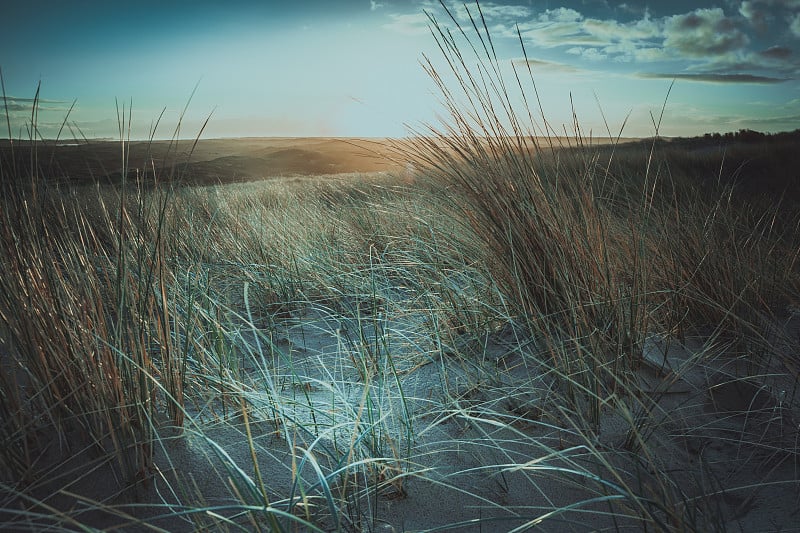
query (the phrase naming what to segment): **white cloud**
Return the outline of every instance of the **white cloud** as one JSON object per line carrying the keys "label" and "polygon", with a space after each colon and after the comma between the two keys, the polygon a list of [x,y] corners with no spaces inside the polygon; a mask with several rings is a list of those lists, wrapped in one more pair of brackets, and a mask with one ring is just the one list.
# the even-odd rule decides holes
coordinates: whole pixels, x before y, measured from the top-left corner
{"label": "white cloud", "polygon": [[[458,23],[466,27],[471,25],[470,16],[480,27],[481,23],[481,12],[493,35],[516,36],[516,33],[511,34],[511,29],[519,21],[533,16],[530,8],[524,6],[504,5],[491,2],[480,2],[480,13],[474,3],[465,3],[459,0],[446,0],[445,5]],[[430,33],[428,28],[430,21],[425,13],[430,13],[441,25],[446,26],[452,22],[449,15],[444,12],[438,0],[424,0],[417,5],[420,11],[410,14],[389,14],[390,22],[382,26],[386,29],[407,35],[421,35]]]}
{"label": "white cloud", "polygon": [[380,8],[384,7],[384,4],[377,2],[374,0],[370,0],[370,9],[371,11],[375,11]]}
{"label": "white cloud", "polygon": [[[506,25],[512,25],[522,19],[530,17],[532,13],[530,8],[523,6],[505,5],[492,2],[480,2],[480,12],[474,1],[452,0],[445,0],[445,7],[459,23],[471,25],[470,16],[480,25],[481,24],[480,13],[482,13],[487,25],[491,23]],[[442,20],[449,20],[450,16],[446,14],[438,0],[422,0],[417,3],[417,8],[430,13]]]}
{"label": "white cloud", "polygon": [[416,13],[412,14],[389,14],[390,22],[383,25],[383,28],[392,31],[406,35],[421,35],[430,33],[428,27],[430,22],[427,16],[423,13]]}
{"label": "white cloud", "polygon": [[[488,2],[481,2],[480,7],[480,11],[487,21],[506,21],[513,22],[530,16],[531,12],[530,8],[523,6],[504,5]],[[477,7],[472,3],[465,4],[463,1],[452,0],[447,3],[447,7],[460,22],[468,22],[470,19],[470,15],[477,20],[481,18]]]}
{"label": "white cloud", "polygon": [[636,61],[645,62],[650,62],[663,61],[671,58],[669,52],[661,46],[653,46],[651,47],[638,47],[633,50],[632,54]]}
{"label": "white cloud", "polygon": [[539,15],[538,19],[542,22],[550,22],[567,23],[578,22],[584,19],[582,14],[573,9],[569,8],[560,7],[555,9],[548,9]]}
{"label": "white cloud", "polygon": [[518,24],[520,31],[525,38],[540,46],[553,47],[571,45],[579,45],[602,44],[602,42],[589,34],[584,30],[583,17],[580,13],[572,9],[562,7],[542,12],[535,19]]}
{"label": "white cloud", "polygon": [[[532,70],[537,71],[548,71],[564,73],[575,73],[584,72],[583,70],[564,63],[529,58],[527,61],[527,65],[531,67]],[[522,67],[526,66],[526,60],[521,58],[512,59],[513,65]]]}
{"label": "white cloud", "polygon": [[598,61],[603,60],[608,58],[607,54],[601,52],[598,48],[590,47],[573,47],[565,51],[567,53],[578,56],[584,59],[591,61]]}
{"label": "white cloud", "polygon": [[800,37],[800,12],[791,19],[790,26],[790,30],[795,37]]}
{"label": "white cloud", "polygon": [[657,23],[649,18],[647,14],[642,19],[627,23],[621,23],[615,20],[609,20],[587,19],[584,25],[587,32],[595,36],[608,42],[628,41],[645,40],[659,37],[661,33],[661,29]]}
{"label": "white cloud", "polygon": [[622,3],[615,7],[623,12],[632,13],[630,14],[639,15],[647,12],[647,7],[643,6],[633,5],[626,3]]}
{"label": "white cloud", "polygon": [[663,38],[663,21],[652,19],[646,10],[642,18],[626,22],[609,19],[586,18],[580,13],[572,9],[558,8],[540,13],[532,20],[519,24],[524,38],[539,46],[551,48],[560,47],[569,47],[570,53],[594,60],[612,57],[617,61],[650,61],[667,57],[663,52],[655,53]]}

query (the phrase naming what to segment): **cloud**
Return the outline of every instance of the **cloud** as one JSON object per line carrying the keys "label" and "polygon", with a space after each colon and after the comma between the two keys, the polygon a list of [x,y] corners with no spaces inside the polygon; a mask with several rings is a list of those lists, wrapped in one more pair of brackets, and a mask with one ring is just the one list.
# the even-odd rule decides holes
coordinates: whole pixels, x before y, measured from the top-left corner
{"label": "cloud", "polygon": [[747,74],[729,74],[707,73],[638,73],[636,77],[648,79],[677,79],[696,82],[715,83],[737,83],[760,84],[773,84],[782,83],[791,80],[786,78],[777,78]]}
{"label": "cloud", "polygon": [[645,6],[633,5],[626,3],[622,3],[615,7],[623,12],[630,13],[636,15],[640,15],[645,13],[647,9]]}
{"label": "cloud", "polygon": [[[594,45],[602,45],[603,41],[593,36],[585,30],[583,15],[573,9],[561,7],[559,8],[546,10],[533,19],[519,23],[519,29],[525,39],[531,41],[539,46],[548,47]],[[507,36],[512,36],[509,31]]]}
{"label": "cloud", "polygon": [[785,130],[800,127],[800,115],[793,115],[789,116],[755,117],[737,117],[730,122],[735,123],[746,124],[753,128],[757,126],[763,128],[773,128]]}
{"label": "cloud", "polygon": [[389,14],[390,22],[381,26],[385,29],[406,35],[416,36],[430,33],[428,26],[430,22],[427,16],[423,13],[416,13],[412,14]]}
{"label": "cloud", "polygon": [[530,66],[533,71],[540,70],[567,73],[576,73],[583,72],[583,70],[564,63],[535,59],[530,59],[526,60],[521,58],[516,59],[511,60],[515,66]]}
{"label": "cloud", "polygon": [[763,5],[756,1],[744,0],[739,9],[739,13],[746,19],[760,32],[765,32],[768,25],[769,14],[767,10],[763,9]]}
{"label": "cloud", "polygon": [[758,32],[765,33],[770,30],[770,26],[777,20],[782,21],[789,21],[789,29],[795,36],[800,37],[800,16],[797,12],[800,8],[800,0],[745,0],[740,4],[739,12]]}
{"label": "cloud", "polygon": [[67,112],[69,109],[68,102],[58,100],[25,98],[6,95],[5,100],[0,95],[0,112],[7,108],[9,112],[19,112],[21,111],[30,112],[35,101],[39,111]]}
{"label": "cloud", "polygon": [[[438,0],[423,0],[420,4],[421,11],[409,14],[390,14],[390,22],[384,25],[383,28],[407,35],[420,35],[429,33],[428,26],[430,22],[425,12],[429,13],[446,26],[451,19],[443,10]],[[489,2],[480,2],[480,11],[487,24],[493,27],[492,31],[493,35],[497,32],[501,34],[506,33],[519,20],[527,18],[533,15],[531,9],[525,6],[508,5]],[[447,8],[459,24],[466,26],[471,25],[470,16],[480,25],[480,14],[474,3],[465,5],[461,0],[446,0],[445,4]]]}
{"label": "cloud", "polygon": [[28,104],[24,104],[13,102],[7,102],[4,107],[4,109],[7,108],[9,112],[30,111],[32,105]]}
{"label": "cloud", "polygon": [[[4,97],[6,101],[11,102],[26,103],[31,104],[36,101],[40,104],[65,104],[69,102],[58,100],[54,100],[39,98],[37,99],[31,98],[15,97],[13,96],[7,95]],[[0,96],[0,100],[4,99]]]}
{"label": "cloud", "polygon": [[700,74],[759,74],[778,79],[792,79],[800,77],[800,62],[788,47],[776,46],[757,52],[744,52],[719,56],[700,63],[691,64],[685,68],[688,72]]}
{"label": "cloud", "polygon": [[579,56],[584,59],[591,61],[599,61],[607,59],[608,55],[600,51],[600,49],[592,47],[574,47],[567,50],[566,49],[566,53]]}
{"label": "cloud", "polygon": [[548,9],[539,15],[538,20],[545,23],[553,22],[556,23],[568,23],[579,22],[584,19],[583,15],[577,11],[570,8],[560,7],[555,9]]}
{"label": "cloud", "polygon": [[374,0],[370,0],[370,9],[371,11],[375,11],[385,6],[385,4],[377,2]]}
{"label": "cloud", "polygon": [[[770,31],[777,31],[775,24],[780,19],[781,26],[789,20],[788,16],[779,16],[784,11],[800,5],[800,0],[729,0],[728,4],[738,4],[737,11],[726,13],[721,7],[701,8],[673,15],[653,18],[646,8],[631,19],[604,19],[587,17],[577,10],[564,7],[540,11],[518,25],[524,39],[538,47],[555,48],[588,61],[604,61],[646,63],[669,62],[683,62],[689,70],[699,70],[698,74],[753,75],[754,79],[796,77],[800,71],[800,66],[790,48],[782,43],[758,52],[751,49],[751,39],[747,32],[752,30],[752,23],[768,24]],[[800,36],[800,13],[791,18],[792,29]],[[506,27],[504,37],[516,37],[514,29]],[[763,76],[756,76],[760,73],[769,73]]]}
{"label": "cloud", "polygon": [[[446,8],[459,24],[471,25],[470,18],[481,24],[481,13],[487,25],[494,24],[503,27],[512,26],[519,20],[527,18],[532,15],[531,9],[524,6],[501,4],[490,2],[480,2],[480,13],[474,2],[465,2],[461,0],[444,0]],[[423,0],[417,3],[417,9],[431,14],[442,21],[450,21],[450,16],[445,13],[439,0]],[[397,17],[406,15],[393,15]]]}
{"label": "cloud", "polygon": [[[513,22],[531,16],[532,12],[530,8],[523,6],[505,5],[488,2],[481,2],[480,7],[480,11],[487,21],[508,21]],[[458,21],[465,22],[469,22],[471,14],[474,19],[480,19],[478,9],[472,4],[466,4],[463,2],[454,0],[450,0],[447,4],[448,9],[452,12]]]}
{"label": "cloud", "polygon": [[778,59],[780,60],[789,58],[793,52],[790,48],[783,46],[779,46],[775,45],[765,50],[758,52],[758,54],[766,58],[774,59]]}
{"label": "cloud", "polygon": [[773,116],[753,115],[731,115],[709,114],[702,109],[689,108],[676,110],[674,105],[668,122],[673,126],[667,129],[678,131],[669,134],[688,135],[696,135],[711,131],[727,131],[743,129],[752,129],[760,131],[783,131],[792,130],[800,127],[800,115],[777,115]]}
{"label": "cloud", "polygon": [[[650,70],[683,72],[689,80],[719,83],[773,83],[800,77],[800,58],[792,50],[792,43],[781,40],[754,48],[753,43],[763,40],[753,35],[755,25],[763,24],[777,37],[786,35],[786,24],[800,38],[800,0],[726,0],[721,7],[703,8],[654,18],[646,7],[635,12],[631,7],[632,2],[609,9],[618,15],[613,18],[588,17],[580,8],[562,7],[538,9],[517,5],[503,5],[494,2],[480,3],[493,37],[517,40],[517,27],[525,43],[540,49],[554,49],[587,62],[607,62],[645,64],[671,63],[670,67],[660,65]],[[393,15],[385,28],[411,35],[420,35],[428,32],[428,21],[424,14]],[[464,24],[470,14],[477,18],[477,10],[472,3],[466,8],[457,0],[444,0],[458,22]],[[449,22],[437,0],[422,0],[423,7],[444,22]]]}
{"label": "cloud", "polygon": [[800,12],[791,19],[790,26],[790,30],[795,37],[800,37]]}
{"label": "cloud", "polygon": [[695,10],[689,13],[668,17],[665,22],[664,31],[665,38],[663,44],[665,48],[677,51],[684,56],[700,58],[704,57],[721,55],[743,49],[749,42],[749,38],[742,31],[738,29],[734,20],[726,16],[721,8],[704,8]]}
{"label": "cloud", "polygon": [[643,18],[626,23],[622,23],[615,20],[609,20],[587,19],[585,22],[585,31],[594,36],[607,42],[634,41],[639,41],[653,39],[660,37],[661,33],[661,29],[655,21],[651,20],[648,14],[645,14]]}
{"label": "cloud", "polygon": [[[530,20],[522,22],[519,26],[524,38],[538,46],[553,48],[563,47],[571,53],[594,59],[600,59],[604,57],[627,61],[641,60],[648,61],[664,58],[664,53],[655,57],[654,50],[660,43],[663,33],[662,22],[652,19],[646,10],[641,18],[625,22],[612,19],[587,18],[574,9],[562,7],[543,11]],[[639,50],[647,50],[643,54],[639,55]]]}

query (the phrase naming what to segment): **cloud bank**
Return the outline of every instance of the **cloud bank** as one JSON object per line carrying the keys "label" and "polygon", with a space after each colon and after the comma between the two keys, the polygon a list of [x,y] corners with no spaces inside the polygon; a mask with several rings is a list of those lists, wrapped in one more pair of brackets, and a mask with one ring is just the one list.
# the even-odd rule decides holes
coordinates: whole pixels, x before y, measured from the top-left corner
{"label": "cloud bank", "polygon": [[783,83],[791,80],[783,78],[775,78],[745,74],[714,74],[670,73],[638,73],[637,77],[649,79],[677,79],[700,82],[715,83],[741,83],[772,84]]}
{"label": "cloud bank", "polygon": [[[654,16],[644,4],[625,4],[592,11],[585,2],[577,9],[570,7],[541,8],[488,2],[481,2],[481,11],[492,36],[517,40],[519,32],[526,47],[569,56],[586,63],[607,62],[616,66],[651,64],[660,72],[676,72],[663,77],[678,78],[690,81],[724,83],[776,83],[800,77],[800,9],[800,0],[728,0],[718,6],[697,8],[684,12]],[[420,34],[428,31],[426,17],[414,15],[395,15],[389,29]],[[459,24],[468,25],[470,14],[481,24],[476,6],[447,0],[446,4]],[[421,5],[445,25],[451,22],[437,2],[426,0]],[[599,16],[613,12],[614,16]]]}

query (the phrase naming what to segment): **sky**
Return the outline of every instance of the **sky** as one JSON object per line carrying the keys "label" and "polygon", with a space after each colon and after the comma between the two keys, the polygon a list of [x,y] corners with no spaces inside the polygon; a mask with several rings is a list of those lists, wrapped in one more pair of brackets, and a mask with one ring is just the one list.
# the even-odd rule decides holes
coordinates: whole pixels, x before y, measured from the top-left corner
{"label": "sky", "polygon": [[[433,37],[426,12],[448,27],[456,27],[437,0],[195,0],[191,1],[41,0],[34,2],[8,0],[1,5],[0,60],[12,137],[28,138],[32,101],[40,85],[37,124],[41,137],[54,138],[65,123],[61,138],[119,138],[118,108],[132,117],[130,138],[196,137],[208,118],[202,137],[301,136],[400,137],[446,117],[438,89],[420,64],[427,56],[442,73],[448,69]],[[800,129],[800,0],[629,1],[616,3],[605,0],[508,0],[480,3],[503,73],[525,66],[521,40],[549,123],[571,129],[573,108],[584,133],[600,136],[623,129],[623,136],[648,136],[654,134],[653,117],[667,100],[659,134],[685,136],[745,129],[772,132]],[[458,22],[473,33],[466,10],[478,14],[474,4],[444,0]],[[0,138],[8,138],[8,128],[1,121]]]}

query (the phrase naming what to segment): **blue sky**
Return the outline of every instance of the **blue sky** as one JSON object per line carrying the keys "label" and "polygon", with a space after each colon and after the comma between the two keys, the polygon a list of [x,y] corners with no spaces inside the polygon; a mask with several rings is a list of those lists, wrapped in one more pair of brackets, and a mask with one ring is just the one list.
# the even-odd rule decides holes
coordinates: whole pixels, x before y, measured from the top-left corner
{"label": "blue sky", "polygon": [[[53,137],[73,101],[77,102],[68,120],[88,137],[118,137],[115,99],[133,105],[132,137],[144,138],[163,109],[167,109],[155,137],[169,139],[196,85],[196,90],[181,127],[181,137],[194,137],[207,116],[212,115],[203,137],[260,136],[399,136],[442,113],[435,87],[420,65],[423,52],[444,70],[444,63],[429,30],[424,10],[449,23],[437,0],[184,1],[42,1],[4,3],[0,10],[4,23],[0,38],[0,60],[14,137],[23,136],[37,82],[41,81],[39,126],[43,136]],[[504,67],[523,64],[516,28],[521,32],[548,119],[555,125],[571,124],[570,94],[583,130],[601,136],[605,131],[597,102],[614,130],[629,116],[624,135],[641,136],[653,134],[650,114],[659,112],[672,79],[677,80],[669,98],[661,132],[666,135],[688,135],[745,128],[774,132],[800,128],[800,0],[734,0],[613,3],[605,0],[543,1],[482,1],[481,6]],[[467,22],[463,3],[446,0],[459,21]]]}

